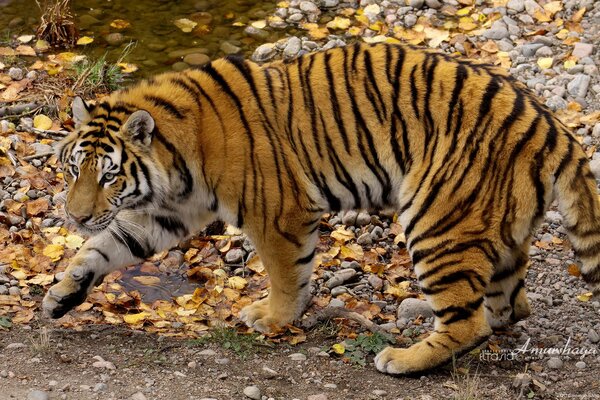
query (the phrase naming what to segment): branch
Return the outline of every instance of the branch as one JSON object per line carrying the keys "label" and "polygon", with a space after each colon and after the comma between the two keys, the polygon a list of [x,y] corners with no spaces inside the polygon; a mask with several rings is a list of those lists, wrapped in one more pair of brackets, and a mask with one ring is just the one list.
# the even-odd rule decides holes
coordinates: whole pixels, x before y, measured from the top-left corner
{"label": "branch", "polygon": [[382,335],[392,343],[396,342],[395,338],[379,326],[360,314],[356,312],[348,310],[342,307],[333,307],[329,306],[308,317],[301,321],[301,325],[303,328],[308,330],[314,328],[318,323],[330,320],[336,318],[343,318],[351,320],[358,323],[359,325],[373,333],[377,333]]}
{"label": "branch", "polygon": [[25,112],[29,112],[38,108],[40,105],[34,102],[30,102],[32,103],[27,103],[10,106],[0,107],[0,117],[11,116],[17,116]]}
{"label": "branch", "polygon": [[34,159],[41,158],[54,155],[55,154],[57,154],[54,152],[43,152],[45,153],[41,153],[33,155],[23,157],[23,160],[29,161]]}

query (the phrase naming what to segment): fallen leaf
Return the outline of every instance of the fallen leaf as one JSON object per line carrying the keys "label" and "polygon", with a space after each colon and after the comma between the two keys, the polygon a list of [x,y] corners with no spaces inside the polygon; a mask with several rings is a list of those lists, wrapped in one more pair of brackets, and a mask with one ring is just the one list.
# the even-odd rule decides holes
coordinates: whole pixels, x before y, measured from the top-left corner
{"label": "fallen leaf", "polygon": [[51,284],[54,280],[54,275],[52,274],[45,274],[41,273],[36,275],[27,281],[28,284],[34,284],[44,286]]}
{"label": "fallen leaf", "polygon": [[562,2],[560,1],[552,1],[548,3],[547,3],[543,6],[544,10],[552,16],[563,9]]}
{"label": "fallen leaf", "polygon": [[65,237],[65,246],[70,249],[75,250],[79,249],[83,245],[84,239],[83,237],[74,234],[70,234]]}
{"label": "fallen leaf", "polygon": [[586,7],[582,7],[571,17],[571,21],[577,23],[581,22],[581,21],[583,18],[583,16],[587,10]]}
{"label": "fallen leaf", "polygon": [[159,285],[161,281],[159,277],[155,276],[144,275],[142,276],[136,276],[132,279],[144,285],[154,286]]}
{"label": "fallen leaf", "polygon": [[139,68],[136,64],[130,63],[118,63],[117,65],[121,68],[121,72],[125,74],[136,72]]}
{"label": "fallen leaf", "polygon": [[355,238],[354,232],[351,231],[343,228],[339,228],[337,229],[331,233],[331,237],[342,244],[350,240]]}
{"label": "fallen leaf", "polygon": [[233,289],[240,290],[244,289],[248,283],[246,279],[242,277],[237,276],[233,276],[228,279],[227,283],[229,287]]}
{"label": "fallen leaf", "polygon": [[45,198],[39,198],[35,200],[28,201],[26,205],[27,215],[31,217],[32,216],[37,216],[48,211],[49,207],[49,201]]}
{"label": "fallen leaf", "polygon": [[16,100],[20,97],[19,95],[31,82],[31,80],[26,78],[12,83],[6,88],[0,97],[0,99],[7,102],[11,102]]}
{"label": "fallen leaf", "polygon": [[344,30],[348,28],[351,24],[351,21],[347,18],[336,16],[333,20],[327,23],[327,28],[334,29],[339,29]]}
{"label": "fallen leaf", "polygon": [[577,299],[583,302],[587,302],[593,297],[593,293],[592,292],[588,292],[577,296]]}
{"label": "fallen leaf", "polygon": [[52,126],[52,121],[49,117],[45,116],[47,115],[39,114],[34,119],[33,123],[35,128],[43,130],[49,130]]}
{"label": "fallen leaf", "polygon": [[15,279],[19,280],[23,280],[27,279],[27,274],[23,271],[19,269],[20,270],[15,270],[10,273]]}
{"label": "fallen leaf", "polygon": [[55,262],[59,260],[63,256],[64,252],[64,248],[62,245],[56,244],[51,244],[47,246],[46,246],[43,251],[43,255],[47,256],[48,257],[53,261]]}
{"label": "fallen leaf", "polygon": [[27,43],[34,39],[35,36],[33,35],[24,35],[17,37],[17,40],[22,43]]}
{"label": "fallen leaf", "polygon": [[35,51],[31,46],[19,45],[15,50],[18,55],[27,56],[36,56],[36,52]]}
{"label": "fallen leaf", "polygon": [[582,276],[581,275],[581,272],[579,268],[576,264],[570,264],[568,267],[568,273],[573,276],[578,277]]}
{"label": "fallen leaf", "polygon": [[87,36],[83,36],[78,39],[76,43],[78,45],[86,45],[91,43],[95,40],[92,38]]}
{"label": "fallen leaf", "polygon": [[198,24],[195,22],[191,20],[186,18],[182,18],[175,21],[174,22],[175,25],[184,32],[188,33],[192,31]]}
{"label": "fallen leaf", "polygon": [[110,24],[110,26],[116,29],[121,30],[125,29],[131,26],[131,23],[125,20],[121,19],[114,19]]}
{"label": "fallen leaf", "polygon": [[129,314],[123,315],[123,320],[128,324],[132,325],[136,325],[142,322],[148,317],[152,314],[145,312],[139,312],[141,313]]}
{"label": "fallen leaf", "polygon": [[343,355],[345,352],[345,347],[343,343],[337,343],[333,345],[332,344],[332,349],[336,354]]}

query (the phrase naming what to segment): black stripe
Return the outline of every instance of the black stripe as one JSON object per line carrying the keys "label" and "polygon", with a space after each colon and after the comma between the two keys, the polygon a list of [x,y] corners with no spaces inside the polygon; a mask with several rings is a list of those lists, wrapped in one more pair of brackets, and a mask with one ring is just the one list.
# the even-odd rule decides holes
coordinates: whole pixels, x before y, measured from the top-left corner
{"label": "black stripe", "polygon": [[131,251],[132,255],[140,259],[144,259],[152,255],[154,251],[150,247],[149,243],[141,243],[133,236],[121,226],[117,220],[115,220],[117,232],[116,234],[112,229],[110,232],[113,237],[120,242],[127,248]]}
{"label": "black stripe", "polygon": [[179,111],[177,107],[173,103],[168,100],[158,96],[153,95],[145,94],[144,99],[150,102],[159,107],[160,107],[169,112],[179,119],[184,119],[185,117],[183,113]]}
{"label": "black stripe", "polygon": [[313,250],[311,253],[304,257],[299,258],[296,262],[295,264],[297,265],[300,264],[306,264],[310,263],[313,259],[316,253],[316,249],[313,249]]}
{"label": "black stripe", "polygon": [[91,247],[86,250],[93,251],[94,251],[101,255],[103,259],[108,263],[110,260],[108,255],[99,249],[94,247]]}
{"label": "black stripe", "polygon": [[157,215],[159,216],[154,216],[154,220],[161,226],[161,228],[170,232],[179,237],[183,237],[187,235],[188,231],[186,227],[180,219],[176,217],[172,216],[163,216]]}
{"label": "black stripe", "polygon": [[331,98],[331,104],[333,111],[333,115],[339,132],[342,138],[346,152],[350,154],[349,140],[342,116],[335,86],[333,74],[331,66],[329,62],[331,58],[331,53],[324,53],[324,62],[329,91]]}

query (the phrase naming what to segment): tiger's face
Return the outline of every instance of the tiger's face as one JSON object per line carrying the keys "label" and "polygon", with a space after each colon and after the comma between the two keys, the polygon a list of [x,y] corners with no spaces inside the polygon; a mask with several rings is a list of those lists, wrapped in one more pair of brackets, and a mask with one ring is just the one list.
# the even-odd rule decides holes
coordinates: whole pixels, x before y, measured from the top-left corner
{"label": "tiger's face", "polygon": [[133,111],[121,106],[112,106],[102,103],[91,109],[78,97],[73,101],[73,116],[76,130],[58,145],[59,156],[63,166],[63,172],[68,188],[65,210],[68,217],[82,230],[91,234],[98,233],[107,227],[120,210],[140,207],[152,199],[151,175],[148,168],[141,159],[149,152],[154,121],[148,112],[141,110]]}

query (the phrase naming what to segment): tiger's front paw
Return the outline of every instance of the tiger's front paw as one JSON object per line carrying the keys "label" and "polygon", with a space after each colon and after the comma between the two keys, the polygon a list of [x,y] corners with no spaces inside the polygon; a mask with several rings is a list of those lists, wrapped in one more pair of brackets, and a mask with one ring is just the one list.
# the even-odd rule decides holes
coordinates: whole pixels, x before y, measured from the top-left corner
{"label": "tiger's front paw", "polygon": [[48,291],[42,302],[42,307],[45,315],[55,319],[63,316],[69,311],[85,301],[88,293],[90,292],[94,285],[101,282],[103,277],[96,278],[94,271],[87,271],[81,267],[77,267],[68,271],[62,281],[52,286]]}
{"label": "tiger's front paw", "polygon": [[292,322],[294,318],[293,314],[287,315],[283,309],[276,313],[272,313],[268,297],[266,298],[255,302],[252,304],[243,308],[240,313],[240,319],[248,326],[262,333],[269,333],[276,332],[288,323]]}

